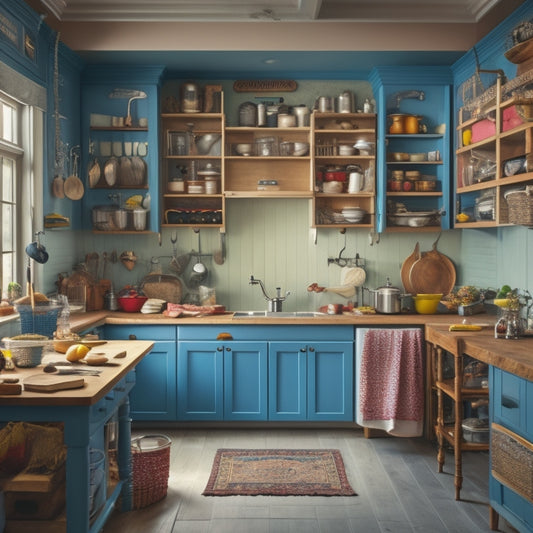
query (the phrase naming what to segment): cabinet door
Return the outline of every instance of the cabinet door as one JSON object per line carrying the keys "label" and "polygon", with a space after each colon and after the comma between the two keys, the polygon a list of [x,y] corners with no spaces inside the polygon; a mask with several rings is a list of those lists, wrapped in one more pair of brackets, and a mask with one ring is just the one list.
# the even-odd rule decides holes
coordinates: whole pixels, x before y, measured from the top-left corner
{"label": "cabinet door", "polygon": [[307,416],[307,348],[304,342],[270,342],[269,347],[269,420],[306,420]]}
{"label": "cabinet door", "polygon": [[112,340],[124,340],[133,338],[140,340],[154,340],[154,346],[151,352],[140,361],[136,368],[136,382],[130,394],[131,410],[131,415],[134,420],[176,420],[176,343],[175,339],[176,331],[175,327],[145,326],[128,326],[106,326],[104,332],[105,338]]}
{"label": "cabinet door", "polygon": [[191,342],[178,342],[177,388],[178,386],[177,405],[178,420],[222,420],[224,415],[223,404],[223,345],[218,342]]}
{"label": "cabinet door", "polygon": [[322,343],[314,343],[308,347],[307,363],[308,371],[307,379],[308,389],[307,399],[308,405],[308,419],[328,421],[336,420],[353,421],[353,364],[354,354],[353,343],[347,342],[324,342]]}
{"label": "cabinet door", "polygon": [[267,420],[267,342],[255,342],[251,343],[240,342],[225,344],[224,359],[224,420]]}
{"label": "cabinet door", "polygon": [[150,353],[145,356],[136,367],[136,383],[130,394],[130,407],[133,420],[176,420],[176,385],[175,381],[176,371],[176,343],[172,341],[157,341]]}

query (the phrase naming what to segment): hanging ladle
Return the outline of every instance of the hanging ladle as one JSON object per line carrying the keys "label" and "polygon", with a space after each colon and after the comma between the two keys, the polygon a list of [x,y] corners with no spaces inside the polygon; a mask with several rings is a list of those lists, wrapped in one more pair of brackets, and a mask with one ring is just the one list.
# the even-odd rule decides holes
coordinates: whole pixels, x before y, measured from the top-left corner
{"label": "hanging ladle", "polygon": [[200,229],[193,229],[198,235],[198,252],[197,259],[196,263],[192,266],[192,273],[189,280],[189,284],[193,287],[197,287],[208,278],[208,270],[204,263],[202,263],[201,258],[201,252]]}

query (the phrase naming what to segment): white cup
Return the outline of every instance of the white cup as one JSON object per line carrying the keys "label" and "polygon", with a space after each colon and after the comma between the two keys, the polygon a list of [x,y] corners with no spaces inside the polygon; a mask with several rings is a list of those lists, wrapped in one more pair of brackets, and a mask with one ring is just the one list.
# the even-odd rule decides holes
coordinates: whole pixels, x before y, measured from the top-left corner
{"label": "white cup", "polygon": [[136,231],[141,231],[145,230],[146,226],[146,212],[147,211],[142,208],[135,208],[133,211],[133,217],[134,227]]}
{"label": "white cup", "polygon": [[142,117],[138,119],[139,127],[147,127],[148,123],[148,121],[147,117]]}
{"label": "white cup", "polygon": [[361,191],[363,187],[364,181],[364,177],[362,173],[356,172],[352,172],[349,174],[348,193],[355,194]]}

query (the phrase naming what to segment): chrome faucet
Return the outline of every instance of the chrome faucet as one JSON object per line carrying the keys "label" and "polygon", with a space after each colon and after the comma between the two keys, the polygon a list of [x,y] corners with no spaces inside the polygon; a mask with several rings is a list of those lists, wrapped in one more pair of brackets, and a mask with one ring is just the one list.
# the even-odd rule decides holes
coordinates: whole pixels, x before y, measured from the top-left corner
{"label": "chrome faucet", "polygon": [[279,287],[276,288],[276,297],[272,298],[267,293],[263,283],[261,280],[255,278],[252,274],[250,277],[250,284],[253,285],[259,284],[262,290],[264,297],[268,303],[268,312],[282,312],[282,303],[287,297],[290,293],[288,290],[285,294],[285,296],[281,296],[281,288]]}

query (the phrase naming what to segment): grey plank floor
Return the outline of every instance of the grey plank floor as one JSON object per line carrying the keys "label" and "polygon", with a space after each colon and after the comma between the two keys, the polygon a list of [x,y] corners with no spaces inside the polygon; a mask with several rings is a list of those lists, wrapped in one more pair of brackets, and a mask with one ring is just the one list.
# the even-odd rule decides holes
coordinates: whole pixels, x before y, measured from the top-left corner
{"label": "grey plank floor", "polygon": [[[423,439],[377,438],[365,439],[361,430],[341,429],[160,429],[150,428],[150,433],[164,433],[172,439],[168,496],[162,501],[140,510],[126,513],[114,512],[104,529],[104,533],[250,533],[375,533],[393,532],[398,533],[474,533],[490,531],[488,524],[488,452],[468,452],[464,454],[462,501],[454,501],[453,470],[453,454],[449,452],[446,458],[445,473],[437,474],[436,445]],[[300,497],[250,496],[206,497],[201,494],[207,483],[216,449],[224,448],[336,448],[341,451],[350,483],[359,496],[353,497]],[[500,518],[500,531],[508,533],[516,531]]]}

